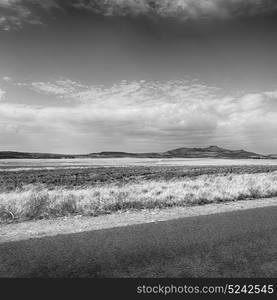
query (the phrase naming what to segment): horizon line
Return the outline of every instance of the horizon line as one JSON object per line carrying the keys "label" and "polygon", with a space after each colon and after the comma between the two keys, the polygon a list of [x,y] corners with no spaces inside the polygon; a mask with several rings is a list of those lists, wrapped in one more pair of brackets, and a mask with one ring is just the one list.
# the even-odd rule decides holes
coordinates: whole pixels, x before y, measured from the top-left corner
{"label": "horizon line", "polygon": [[168,150],[162,151],[132,152],[123,151],[115,150],[103,150],[96,152],[75,153],[71,153],[47,152],[27,151],[13,150],[0,150],[0,153],[6,152],[17,153],[36,154],[40,154],[61,155],[66,155],[68,156],[73,155],[71,156],[82,155],[96,154],[105,153],[116,153],[137,154],[151,154],[156,153],[154,154],[163,153],[179,149],[187,148],[188,149],[205,149],[213,147],[218,147],[216,148],[232,151],[242,151],[251,152],[260,155],[264,156],[275,155],[274,153],[265,154],[261,154],[257,152],[250,150],[246,150],[242,148],[240,149],[230,149],[215,145],[208,145],[210,146],[205,146],[201,147],[199,146],[185,147],[187,146],[173,148]]}

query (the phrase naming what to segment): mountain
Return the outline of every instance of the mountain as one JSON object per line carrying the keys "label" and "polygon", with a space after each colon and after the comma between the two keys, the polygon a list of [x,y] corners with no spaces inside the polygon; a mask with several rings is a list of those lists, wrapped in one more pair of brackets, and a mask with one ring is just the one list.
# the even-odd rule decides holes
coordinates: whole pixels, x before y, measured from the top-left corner
{"label": "mountain", "polygon": [[218,147],[219,146],[208,146],[210,147],[202,148],[180,148],[173,150],[165,152],[166,155],[173,157],[194,158],[202,157],[203,158],[253,158],[257,159],[262,158],[267,158],[267,156],[243,150],[230,150]]}
{"label": "mountain", "polygon": [[71,154],[73,155],[65,154],[39,153],[14,152],[12,151],[0,151],[0,159],[51,159],[74,158],[119,158],[123,157],[144,158],[218,158],[241,159],[277,159],[277,155],[263,155],[243,150],[232,150],[226,149],[216,146],[210,146],[205,148],[188,148],[184,147],[171,150],[165,152],[157,153],[133,153],[113,151],[108,151],[96,153],[82,154]]}

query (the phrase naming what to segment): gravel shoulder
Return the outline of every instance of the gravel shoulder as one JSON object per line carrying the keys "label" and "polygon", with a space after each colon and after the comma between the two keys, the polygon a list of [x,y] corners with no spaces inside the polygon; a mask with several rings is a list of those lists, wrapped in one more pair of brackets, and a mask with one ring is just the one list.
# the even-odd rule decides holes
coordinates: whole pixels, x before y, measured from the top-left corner
{"label": "gravel shoulder", "polygon": [[30,221],[26,222],[0,225],[0,243],[23,240],[48,236],[54,236],[60,234],[67,234],[112,228],[138,224],[151,223],[165,221],[188,217],[216,214],[233,211],[272,206],[277,206],[277,197],[274,198],[245,200],[233,202],[207,204],[202,206],[184,207],[178,207],[163,209],[158,209],[137,211],[116,213],[97,217],[87,217],[79,216],[58,218],[58,219]]}

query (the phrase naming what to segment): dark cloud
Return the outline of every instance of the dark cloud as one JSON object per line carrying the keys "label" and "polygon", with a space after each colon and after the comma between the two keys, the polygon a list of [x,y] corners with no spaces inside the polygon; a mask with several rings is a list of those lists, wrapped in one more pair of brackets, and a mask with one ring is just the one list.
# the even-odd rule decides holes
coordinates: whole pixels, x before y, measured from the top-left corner
{"label": "dark cloud", "polygon": [[174,18],[183,21],[202,18],[231,18],[243,16],[252,16],[272,14],[277,10],[277,0],[66,0],[46,0],[42,1],[38,0],[0,0],[0,28],[7,30],[20,28],[25,24],[38,24],[42,23],[43,16],[54,11],[64,12],[71,10],[85,11],[105,16],[145,16],[161,18]]}
{"label": "dark cloud", "polygon": [[257,15],[270,13],[277,9],[277,3],[273,0],[101,0],[70,0],[68,1],[56,0],[54,5],[58,5],[63,8],[73,8],[83,10],[89,10],[93,12],[109,16],[142,15],[179,18],[184,20],[202,17],[232,17],[240,15]]}

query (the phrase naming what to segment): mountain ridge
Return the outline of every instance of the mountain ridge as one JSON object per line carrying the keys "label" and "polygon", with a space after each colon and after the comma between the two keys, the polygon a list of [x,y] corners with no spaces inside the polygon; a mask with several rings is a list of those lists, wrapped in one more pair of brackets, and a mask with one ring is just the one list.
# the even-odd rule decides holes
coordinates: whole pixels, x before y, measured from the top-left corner
{"label": "mountain ridge", "polygon": [[264,155],[253,152],[246,151],[242,149],[238,150],[232,150],[223,148],[213,145],[206,147],[202,148],[198,147],[183,147],[170,150],[163,152],[130,153],[129,152],[113,151],[104,151],[95,153],[81,154],[65,154],[43,153],[22,152],[12,151],[0,151],[0,159],[51,159],[74,158],[118,158],[123,157],[146,158],[213,158],[256,159],[277,159],[277,155]]}

